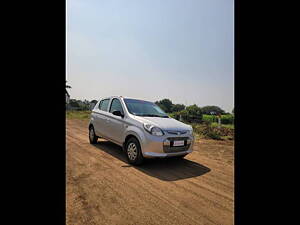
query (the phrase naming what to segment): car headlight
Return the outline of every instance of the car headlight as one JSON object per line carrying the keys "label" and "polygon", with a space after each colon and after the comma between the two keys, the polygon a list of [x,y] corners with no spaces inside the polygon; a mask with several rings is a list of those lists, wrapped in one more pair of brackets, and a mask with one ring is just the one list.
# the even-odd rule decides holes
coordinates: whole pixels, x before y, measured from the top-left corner
{"label": "car headlight", "polygon": [[193,129],[192,129],[187,132],[191,135],[193,135]]}
{"label": "car headlight", "polygon": [[145,130],[151,134],[156,136],[160,136],[164,135],[163,131],[161,129],[150,124],[145,123],[144,126]]}

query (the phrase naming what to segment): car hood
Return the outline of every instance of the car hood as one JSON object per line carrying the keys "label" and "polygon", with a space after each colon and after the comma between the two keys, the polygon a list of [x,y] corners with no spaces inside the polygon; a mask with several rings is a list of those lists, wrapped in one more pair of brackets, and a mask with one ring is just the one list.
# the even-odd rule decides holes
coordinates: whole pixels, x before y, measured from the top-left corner
{"label": "car hood", "polygon": [[152,124],[166,131],[170,131],[174,130],[175,131],[185,130],[190,130],[192,129],[190,125],[185,124],[179,121],[172,118],[151,117],[146,117],[134,116],[135,119],[143,123],[147,123]]}

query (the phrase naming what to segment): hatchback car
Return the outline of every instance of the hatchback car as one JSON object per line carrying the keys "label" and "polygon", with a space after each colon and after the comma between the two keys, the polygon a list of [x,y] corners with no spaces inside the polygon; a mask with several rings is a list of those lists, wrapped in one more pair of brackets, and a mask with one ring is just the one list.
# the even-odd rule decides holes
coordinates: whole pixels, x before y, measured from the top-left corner
{"label": "hatchback car", "polygon": [[120,96],[112,96],[114,97],[105,98],[97,102],[92,111],[89,126],[89,139],[91,144],[96,144],[99,137],[103,138],[116,144],[121,146],[126,154],[129,163],[136,165],[141,164],[144,158],[167,157],[183,157],[192,152],[194,141],[193,130],[191,126],[183,123],[170,117],[158,106],[150,101],[128,98]]}

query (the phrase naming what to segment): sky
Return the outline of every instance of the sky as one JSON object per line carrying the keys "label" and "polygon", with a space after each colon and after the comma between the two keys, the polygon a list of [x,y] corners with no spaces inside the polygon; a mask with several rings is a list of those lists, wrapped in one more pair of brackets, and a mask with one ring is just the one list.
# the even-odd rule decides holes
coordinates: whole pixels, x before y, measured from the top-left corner
{"label": "sky", "polygon": [[92,100],[117,95],[125,96],[153,101],[169,98],[174,104],[197,105],[201,107],[208,105],[216,105],[230,113],[234,106],[234,0],[78,0],[67,0],[67,70],[66,79],[71,87],[69,91],[71,98]]}

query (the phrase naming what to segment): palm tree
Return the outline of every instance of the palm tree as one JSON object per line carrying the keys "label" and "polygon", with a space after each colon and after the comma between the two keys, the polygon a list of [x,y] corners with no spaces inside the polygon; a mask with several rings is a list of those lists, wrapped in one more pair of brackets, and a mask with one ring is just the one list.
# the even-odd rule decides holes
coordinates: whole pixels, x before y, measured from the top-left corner
{"label": "palm tree", "polygon": [[[72,88],[72,87],[66,84],[66,92],[69,96],[69,92],[68,94],[67,88],[70,88],[68,89]],[[67,84],[67,81],[66,82]]]}
{"label": "palm tree", "polygon": [[[69,89],[72,88],[72,87],[66,84],[66,90],[65,88],[66,91],[67,99],[69,99],[70,96],[67,90],[68,87]],[[68,100],[67,101],[66,103],[68,104]],[[67,81],[66,82],[67,84]]]}
{"label": "palm tree", "polygon": [[[72,88],[72,87],[66,84],[66,88]],[[66,82],[67,84],[67,81]]]}

